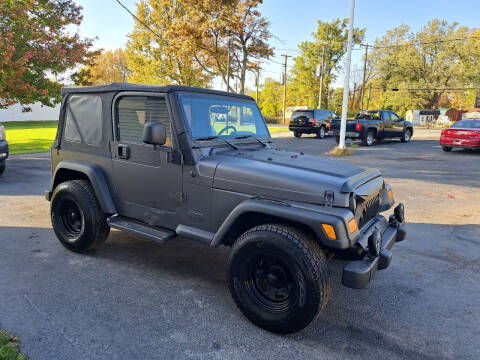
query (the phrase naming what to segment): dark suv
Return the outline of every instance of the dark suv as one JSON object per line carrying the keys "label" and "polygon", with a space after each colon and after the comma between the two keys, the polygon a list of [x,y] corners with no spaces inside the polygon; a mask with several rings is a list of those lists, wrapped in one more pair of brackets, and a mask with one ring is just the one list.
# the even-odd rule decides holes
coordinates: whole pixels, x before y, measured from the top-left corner
{"label": "dark suv", "polygon": [[6,159],[8,158],[9,152],[8,144],[6,140],[5,128],[1,123],[0,126],[0,176],[5,171],[6,163]]}
{"label": "dark suv", "polygon": [[392,256],[391,247],[406,236],[403,205],[399,204],[388,219],[378,214],[391,208],[394,203],[393,192],[378,170],[368,170],[339,161],[272,149],[269,144],[270,134],[255,101],[251,97],[216,91],[178,86],[163,87],[127,84],[113,84],[102,86],[64,88],[57,136],[51,149],[52,181],[45,197],[51,202],[51,219],[56,236],[66,248],[78,252],[90,250],[105,242],[111,227],[161,243],[181,236],[214,247],[222,245],[232,247],[226,276],[233,299],[245,316],[257,325],[274,332],[287,333],[303,329],[324,310],[332,290],[328,261],[335,256],[349,259],[343,270],[342,281],[347,287],[364,288],[376,272],[389,266]]}
{"label": "dark suv", "polygon": [[288,130],[293,131],[295,137],[301,137],[302,134],[315,134],[319,138],[324,138],[329,130],[331,121],[338,118],[337,114],[331,110],[313,109],[308,109],[304,110],[296,110],[292,114]]}

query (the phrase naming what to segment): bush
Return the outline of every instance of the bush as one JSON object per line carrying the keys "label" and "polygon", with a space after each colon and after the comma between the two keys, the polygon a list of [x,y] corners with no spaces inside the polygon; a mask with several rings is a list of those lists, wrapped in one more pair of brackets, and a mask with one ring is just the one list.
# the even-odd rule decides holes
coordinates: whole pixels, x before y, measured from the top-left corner
{"label": "bush", "polygon": [[279,117],[264,117],[266,123],[269,124],[283,124],[283,119]]}

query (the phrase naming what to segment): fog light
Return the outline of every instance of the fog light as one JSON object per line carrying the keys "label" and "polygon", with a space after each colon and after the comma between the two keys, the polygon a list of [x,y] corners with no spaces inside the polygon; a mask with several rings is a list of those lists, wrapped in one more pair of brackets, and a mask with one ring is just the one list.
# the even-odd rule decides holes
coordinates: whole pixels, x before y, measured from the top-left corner
{"label": "fog light", "polygon": [[358,228],[357,223],[355,218],[351,219],[348,223],[348,225],[350,234],[354,233]]}
{"label": "fog light", "polygon": [[335,240],[337,239],[335,231],[333,226],[329,224],[322,224],[322,227],[326,234],[330,239]]}
{"label": "fog light", "polygon": [[375,230],[375,232],[370,236],[368,240],[369,252],[371,255],[376,257],[380,255],[382,243],[382,236],[380,232],[381,231]]}

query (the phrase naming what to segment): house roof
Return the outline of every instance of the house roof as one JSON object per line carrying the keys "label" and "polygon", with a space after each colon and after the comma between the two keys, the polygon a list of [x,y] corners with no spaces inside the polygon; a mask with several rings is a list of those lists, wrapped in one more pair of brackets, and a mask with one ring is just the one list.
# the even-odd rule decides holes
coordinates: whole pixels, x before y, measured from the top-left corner
{"label": "house roof", "polygon": [[220,95],[253,100],[250,96],[210,89],[199,88],[179,85],[171,85],[163,86],[127,83],[110,83],[112,84],[89,86],[82,86],[62,87],[62,95],[73,93],[90,93],[109,92],[132,91],[154,92],[159,93],[168,93],[177,91],[181,91],[203,93],[215,95]]}

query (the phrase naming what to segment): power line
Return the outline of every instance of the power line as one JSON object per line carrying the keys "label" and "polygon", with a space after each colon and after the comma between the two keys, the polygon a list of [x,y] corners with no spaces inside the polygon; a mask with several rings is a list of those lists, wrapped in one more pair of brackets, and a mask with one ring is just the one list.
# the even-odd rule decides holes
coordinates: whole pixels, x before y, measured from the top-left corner
{"label": "power line", "polygon": [[121,2],[119,0],[115,0],[118,4],[128,12],[134,19],[148,30],[154,34],[158,37],[161,38],[161,36],[142,21],[131,11]]}

